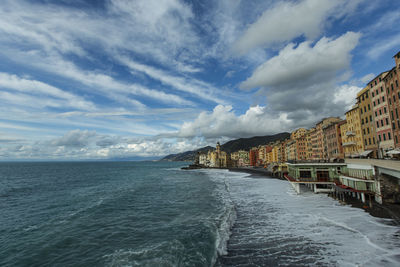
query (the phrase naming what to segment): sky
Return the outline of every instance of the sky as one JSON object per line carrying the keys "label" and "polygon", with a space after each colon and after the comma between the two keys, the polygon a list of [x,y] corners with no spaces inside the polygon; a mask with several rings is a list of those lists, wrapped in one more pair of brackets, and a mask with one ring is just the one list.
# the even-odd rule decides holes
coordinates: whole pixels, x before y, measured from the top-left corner
{"label": "sky", "polygon": [[0,160],[67,160],[156,159],[171,153],[178,153],[237,138],[273,134],[302,127],[310,128],[325,116],[342,116],[355,102],[356,93],[378,74],[394,67],[394,55],[400,51],[400,7],[391,0],[198,0],[57,0],[2,0],[0,4]]}

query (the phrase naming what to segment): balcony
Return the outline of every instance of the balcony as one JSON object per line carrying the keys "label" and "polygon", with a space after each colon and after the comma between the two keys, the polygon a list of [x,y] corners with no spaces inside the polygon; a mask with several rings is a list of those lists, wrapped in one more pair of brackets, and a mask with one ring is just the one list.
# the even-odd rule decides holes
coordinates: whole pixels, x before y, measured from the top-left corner
{"label": "balcony", "polygon": [[347,131],[346,134],[346,136],[355,136],[355,133],[352,131]]}
{"label": "balcony", "polygon": [[345,142],[341,145],[344,147],[348,146],[352,146],[356,145],[356,142],[352,141],[348,142]]}

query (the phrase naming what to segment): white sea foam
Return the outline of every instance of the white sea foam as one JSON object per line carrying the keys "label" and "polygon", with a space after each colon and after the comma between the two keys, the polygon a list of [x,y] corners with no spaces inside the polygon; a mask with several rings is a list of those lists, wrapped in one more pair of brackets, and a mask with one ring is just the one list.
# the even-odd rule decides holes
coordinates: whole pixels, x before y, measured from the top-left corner
{"label": "white sea foam", "polygon": [[317,195],[312,193],[300,195],[294,193],[289,184],[285,181],[273,179],[251,179],[242,177],[224,176],[225,181],[229,189],[232,200],[238,208],[237,227],[241,227],[231,238],[232,244],[237,249],[235,253],[240,254],[240,247],[253,249],[243,256],[252,257],[269,257],[275,259],[277,263],[293,265],[312,264],[347,266],[375,266],[379,265],[392,266],[400,266],[400,241],[398,235],[400,227],[388,225],[384,220],[373,217],[361,209],[340,205],[334,200],[324,195]]}

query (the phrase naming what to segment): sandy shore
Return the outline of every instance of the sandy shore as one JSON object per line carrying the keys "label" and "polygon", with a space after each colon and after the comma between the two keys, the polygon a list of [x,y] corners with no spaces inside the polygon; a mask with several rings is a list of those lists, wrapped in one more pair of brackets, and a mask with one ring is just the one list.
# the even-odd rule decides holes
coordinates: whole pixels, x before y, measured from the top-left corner
{"label": "sandy shore", "polygon": [[[400,205],[387,203],[380,204],[374,201],[372,207],[369,207],[367,203],[363,203],[359,200],[355,198],[347,197],[345,205],[347,204],[357,208],[361,208],[370,214],[375,217],[393,219],[393,223],[400,225]],[[236,172],[242,172],[251,174],[255,177],[258,177],[279,179],[281,178],[273,177],[272,174],[268,170],[261,168],[230,168],[229,171]]]}

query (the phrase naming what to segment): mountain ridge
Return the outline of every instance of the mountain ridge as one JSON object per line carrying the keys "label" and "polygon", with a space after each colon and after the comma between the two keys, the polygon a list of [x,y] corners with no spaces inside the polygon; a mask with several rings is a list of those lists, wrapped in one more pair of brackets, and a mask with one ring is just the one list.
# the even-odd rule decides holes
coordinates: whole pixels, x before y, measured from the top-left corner
{"label": "mountain ridge", "polygon": [[[246,138],[242,138],[231,140],[222,145],[221,146],[221,150],[230,153],[240,150],[249,150],[254,147],[261,145],[265,145],[271,142],[273,142],[286,139],[290,137],[290,133],[284,132],[273,135],[261,136],[257,136]],[[182,153],[172,154],[166,156],[159,161],[194,161],[197,152],[206,152],[209,150],[214,150],[215,148],[211,146],[205,146],[207,147],[200,148],[196,150],[183,152]]]}

